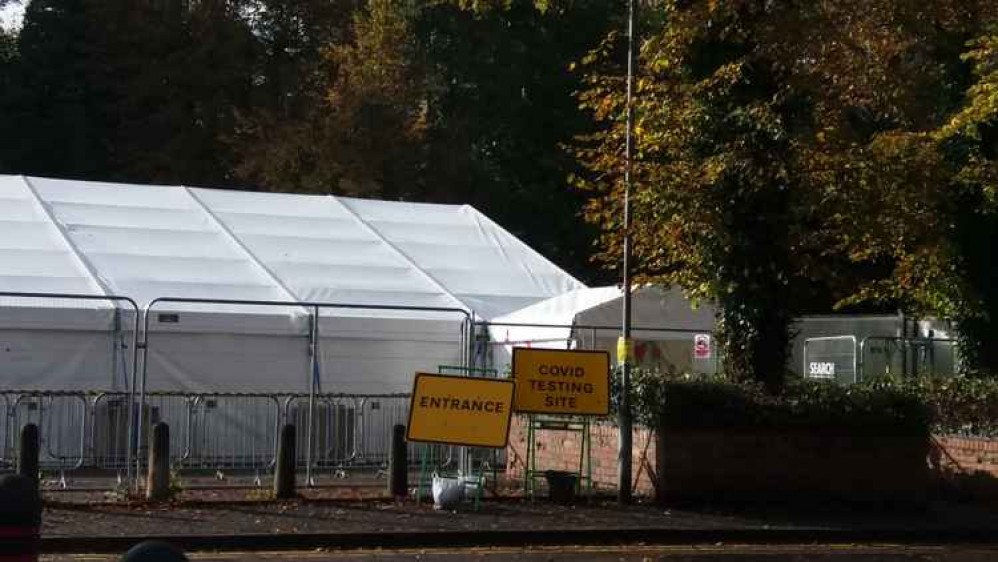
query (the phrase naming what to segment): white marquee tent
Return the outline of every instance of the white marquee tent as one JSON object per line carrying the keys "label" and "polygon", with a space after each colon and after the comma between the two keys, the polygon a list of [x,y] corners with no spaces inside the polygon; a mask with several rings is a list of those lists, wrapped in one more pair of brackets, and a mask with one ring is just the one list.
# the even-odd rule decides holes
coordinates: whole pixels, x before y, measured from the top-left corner
{"label": "white marquee tent", "polygon": [[[166,186],[112,184],[0,175],[0,389],[123,390],[133,371],[128,361],[135,314],[129,306],[102,301],[5,297],[2,292],[130,297],[142,310],[158,297],[440,308],[456,312],[366,309],[323,309],[319,320],[321,383],[324,392],[365,393],[407,392],[413,372],[461,362],[463,311],[485,321],[584,286],[472,207],[375,201],[327,196],[261,193]],[[149,313],[147,390],[305,392],[313,372],[309,358],[310,310],[306,307],[160,302]]]}

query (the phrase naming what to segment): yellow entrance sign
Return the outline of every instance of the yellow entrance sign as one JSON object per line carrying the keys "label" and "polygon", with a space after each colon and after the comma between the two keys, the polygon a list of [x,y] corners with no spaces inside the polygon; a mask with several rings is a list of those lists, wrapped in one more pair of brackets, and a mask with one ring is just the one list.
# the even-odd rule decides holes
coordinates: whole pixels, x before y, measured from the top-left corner
{"label": "yellow entrance sign", "polygon": [[610,366],[609,354],[604,351],[577,351],[525,348],[513,348],[513,376],[516,383],[515,409],[519,412],[532,413],[590,415],[607,415],[609,411],[609,388]]}
{"label": "yellow entrance sign", "polygon": [[498,448],[507,446],[512,408],[514,382],[510,380],[489,379],[416,373],[411,399],[406,440],[415,441]]}

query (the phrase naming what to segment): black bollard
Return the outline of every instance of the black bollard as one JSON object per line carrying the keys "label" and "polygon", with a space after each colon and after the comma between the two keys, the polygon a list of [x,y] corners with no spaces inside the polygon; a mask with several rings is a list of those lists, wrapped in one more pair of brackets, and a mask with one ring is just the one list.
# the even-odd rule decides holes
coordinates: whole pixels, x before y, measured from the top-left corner
{"label": "black bollard", "polygon": [[407,483],[408,469],[406,439],[406,426],[399,424],[394,426],[389,461],[389,492],[392,496],[397,498],[406,496],[408,487]]}
{"label": "black bollard", "polygon": [[291,424],[287,424],[282,427],[278,442],[277,463],[275,471],[274,494],[277,499],[292,499],[296,497],[296,427]]}
{"label": "black bollard", "polygon": [[151,501],[164,501],[170,498],[170,472],[169,455],[170,445],[169,426],[162,421],[153,426],[152,437],[152,446],[150,450],[147,484],[147,499]]}
{"label": "black bollard", "polygon": [[133,547],[122,557],[121,562],[186,562],[189,560],[182,551],[170,544],[163,541],[145,541]]}
{"label": "black bollard", "polygon": [[18,474],[11,474],[0,478],[0,539],[0,562],[37,562],[39,550],[39,531],[42,515],[42,503],[34,480]]}
{"label": "black bollard", "polygon": [[18,459],[18,473],[30,480],[37,492],[40,467],[39,462],[39,456],[40,444],[38,426],[30,422],[22,428],[20,436],[20,445]]}

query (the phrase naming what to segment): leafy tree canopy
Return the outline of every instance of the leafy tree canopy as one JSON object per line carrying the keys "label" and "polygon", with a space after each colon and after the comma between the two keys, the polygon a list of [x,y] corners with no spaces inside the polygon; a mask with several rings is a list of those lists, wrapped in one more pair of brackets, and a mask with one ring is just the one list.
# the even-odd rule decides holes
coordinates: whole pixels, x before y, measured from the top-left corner
{"label": "leafy tree canopy", "polygon": [[[719,322],[729,355],[728,367],[737,378],[757,378],[778,387],[786,357],[791,319],[798,313],[852,305],[897,306],[966,320],[992,289],[972,281],[974,244],[988,229],[975,225],[962,239],[959,232],[973,223],[972,216],[993,225],[994,155],[986,148],[994,119],[993,42],[988,28],[997,20],[993,3],[957,0],[927,3],[902,0],[793,2],[672,0],[646,5],[636,92],[636,155],[633,234],[638,268],[646,279],[682,285],[693,297],[715,299],[721,306]],[[575,183],[594,195],[587,211],[589,220],[601,226],[604,262],[613,264],[620,254],[624,107],[619,36],[611,35],[584,60],[588,86],[579,98],[605,128],[578,141],[577,155],[588,169]],[[982,265],[981,277],[993,279],[994,271]]]}

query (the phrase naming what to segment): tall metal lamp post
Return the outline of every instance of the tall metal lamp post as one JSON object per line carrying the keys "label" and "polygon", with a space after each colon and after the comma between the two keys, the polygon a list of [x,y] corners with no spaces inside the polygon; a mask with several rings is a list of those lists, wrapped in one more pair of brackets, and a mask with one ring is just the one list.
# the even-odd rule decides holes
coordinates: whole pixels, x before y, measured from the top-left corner
{"label": "tall metal lamp post", "polygon": [[633,353],[631,337],[631,265],[632,239],[630,231],[631,215],[630,193],[632,184],[632,173],[633,129],[634,113],[632,99],[633,92],[635,0],[628,0],[628,29],[626,111],[624,217],[623,230],[623,311],[621,339],[618,343],[618,361],[621,365],[621,401],[618,416],[619,437],[618,442],[618,504],[625,505],[630,503],[632,494],[631,486],[632,470],[632,418],[630,394],[631,378],[631,365]]}

